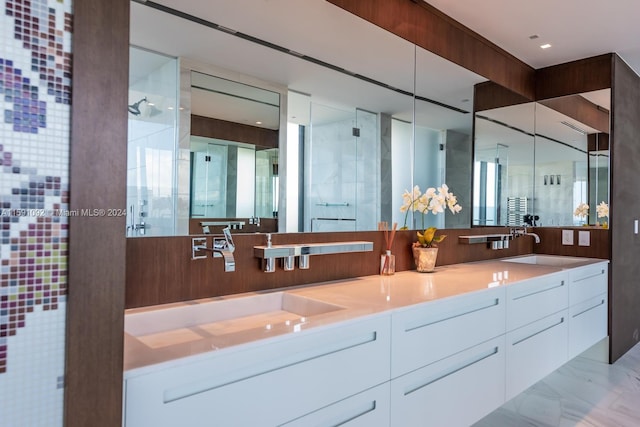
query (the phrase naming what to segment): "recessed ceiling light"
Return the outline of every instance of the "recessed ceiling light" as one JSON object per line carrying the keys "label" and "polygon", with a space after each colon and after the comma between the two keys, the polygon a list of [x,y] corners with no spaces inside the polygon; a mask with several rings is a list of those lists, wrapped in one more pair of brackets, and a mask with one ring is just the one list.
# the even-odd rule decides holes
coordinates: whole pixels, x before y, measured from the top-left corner
{"label": "recessed ceiling light", "polygon": [[257,125],[261,125],[263,123],[261,121],[257,121],[256,123]]}
{"label": "recessed ceiling light", "polygon": [[529,39],[534,40],[539,38],[540,37],[536,34],[532,34],[534,35],[529,36]]}
{"label": "recessed ceiling light", "polygon": [[549,43],[545,44],[544,44],[540,46],[543,49],[547,49],[551,47],[551,44],[547,44]]}

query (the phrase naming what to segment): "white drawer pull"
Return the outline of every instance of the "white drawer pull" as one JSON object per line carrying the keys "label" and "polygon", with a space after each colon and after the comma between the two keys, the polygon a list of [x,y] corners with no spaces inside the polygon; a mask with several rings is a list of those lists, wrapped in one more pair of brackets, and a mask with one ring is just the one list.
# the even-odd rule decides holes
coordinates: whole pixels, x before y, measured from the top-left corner
{"label": "white drawer pull", "polygon": [[455,313],[454,314],[446,315],[447,317],[438,318],[434,320],[430,321],[421,320],[407,324],[404,331],[408,332],[425,327],[449,320],[454,318],[459,317],[476,312],[490,308],[498,306],[500,302],[499,298],[496,298],[491,301],[487,303],[485,302],[479,303],[465,308],[464,311]]}
{"label": "white drawer pull", "polygon": [[219,375],[214,377],[204,378],[202,380],[165,390],[163,394],[163,403],[168,403],[209,391],[254,377],[289,367],[315,359],[376,341],[377,337],[377,331],[350,337],[346,339],[327,344],[321,347],[312,349],[274,360],[272,366],[267,369],[258,369],[254,367],[250,367],[239,372],[228,375]]}
{"label": "white drawer pull", "polygon": [[543,328],[543,329],[532,334],[526,337],[512,343],[513,346],[517,345],[538,335],[557,326],[563,323],[564,323],[564,317],[562,317],[559,321],[547,327]]}
{"label": "white drawer pull", "polygon": [[565,284],[564,280],[559,283],[561,284],[553,285],[544,289],[540,289],[530,293],[522,295],[512,298],[513,302],[514,301],[528,297],[534,295],[550,291],[561,287]]}
{"label": "white drawer pull", "polygon": [[600,303],[595,304],[595,305],[584,310],[572,316],[574,318],[579,316],[600,306],[604,304],[605,303],[605,299],[602,299]]}
{"label": "white drawer pull", "polygon": [[[374,400],[359,405],[347,413],[337,417],[333,417],[330,419],[326,419],[321,422],[314,422],[314,425],[318,425],[334,427],[342,426],[356,419],[376,410],[376,401]],[[309,424],[299,420],[309,415],[309,414],[280,425],[280,427],[301,427]]]}
{"label": "white drawer pull", "polygon": [[444,371],[436,374],[420,383],[419,385],[409,386],[406,390],[405,388],[404,397],[449,376],[468,367],[497,354],[500,349],[496,346],[494,348],[481,353],[471,358],[453,365]]}

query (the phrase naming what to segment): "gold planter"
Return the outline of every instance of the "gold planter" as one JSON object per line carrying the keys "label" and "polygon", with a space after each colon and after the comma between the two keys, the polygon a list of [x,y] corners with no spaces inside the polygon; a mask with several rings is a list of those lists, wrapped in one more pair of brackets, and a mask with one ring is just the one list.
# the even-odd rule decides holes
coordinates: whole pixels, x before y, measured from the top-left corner
{"label": "gold planter", "polygon": [[435,267],[438,252],[438,248],[434,248],[414,247],[413,250],[414,259],[416,266],[416,270],[419,272],[433,272]]}

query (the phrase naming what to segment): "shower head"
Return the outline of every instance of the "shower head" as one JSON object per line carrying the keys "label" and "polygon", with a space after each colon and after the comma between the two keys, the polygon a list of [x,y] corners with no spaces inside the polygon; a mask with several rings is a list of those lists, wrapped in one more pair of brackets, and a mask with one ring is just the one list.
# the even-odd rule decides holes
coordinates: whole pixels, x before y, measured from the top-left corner
{"label": "shower head", "polygon": [[137,116],[141,114],[139,107],[142,102],[148,102],[146,97],[145,97],[140,100],[134,104],[128,105],[128,112],[134,115]]}

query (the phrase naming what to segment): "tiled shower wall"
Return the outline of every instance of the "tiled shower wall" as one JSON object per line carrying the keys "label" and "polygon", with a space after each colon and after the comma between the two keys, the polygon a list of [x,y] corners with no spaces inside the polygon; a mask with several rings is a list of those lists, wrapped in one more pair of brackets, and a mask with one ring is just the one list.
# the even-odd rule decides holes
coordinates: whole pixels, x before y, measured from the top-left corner
{"label": "tiled shower wall", "polygon": [[70,105],[71,95],[71,45],[72,19],[71,0],[1,0],[0,5],[0,151],[0,221],[1,225],[0,250],[0,423],[3,427],[24,426],[57,426],[63,423],[65,312],[67,281],[67,228],[69,215],[82,214],[68,211]]}

